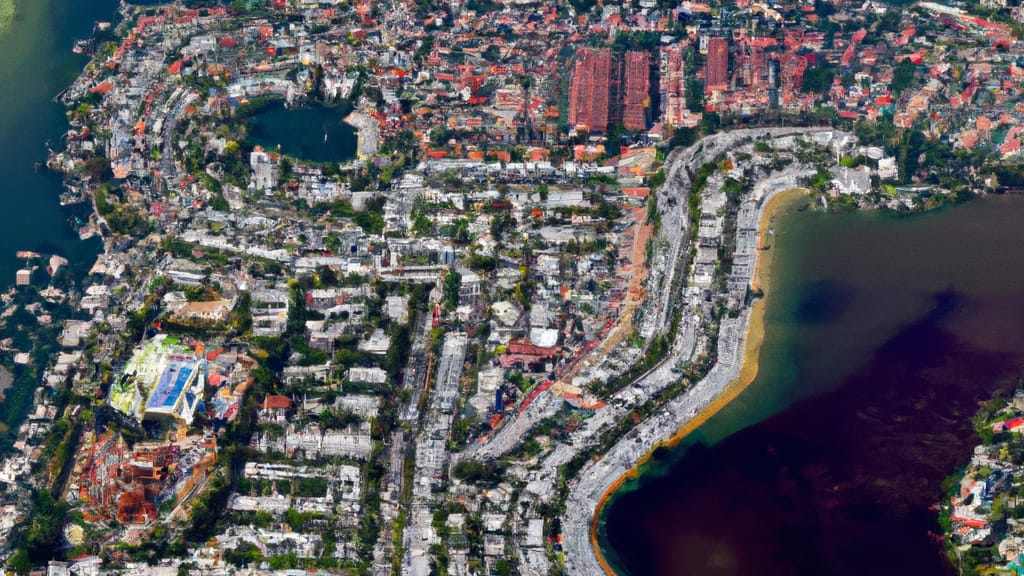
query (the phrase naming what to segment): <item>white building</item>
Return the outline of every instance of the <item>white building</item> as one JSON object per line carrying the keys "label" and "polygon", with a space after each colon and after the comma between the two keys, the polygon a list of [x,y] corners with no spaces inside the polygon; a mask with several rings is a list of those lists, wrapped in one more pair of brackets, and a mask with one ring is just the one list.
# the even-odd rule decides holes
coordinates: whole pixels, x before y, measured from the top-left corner
{"label": "white building", "polygon": [[276,160],[268,154],[260,147],[257,146],[250,154],[250,164],[252,172],[252,181],[250,184],[250,188],[256,191],[270,191],[276,189],[278,178],[278,164]]}

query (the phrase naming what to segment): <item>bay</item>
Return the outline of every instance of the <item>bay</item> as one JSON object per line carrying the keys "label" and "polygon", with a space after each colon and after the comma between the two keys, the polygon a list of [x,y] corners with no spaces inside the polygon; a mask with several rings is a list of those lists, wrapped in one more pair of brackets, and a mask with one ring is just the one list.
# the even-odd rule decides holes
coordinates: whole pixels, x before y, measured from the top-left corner
{"label": "bay", "polygon": [[998,389],[1011,390],[1024,367],[1024,235],[1024,198],[992,197],[912,218],[877,213],[832,215],[793,210],[776,218],[771,286],[766,307],[766,340],[761,352],[758,378],[741,396],[673,450],[661,455],[611,500],[599,524],[601,547],[620,572],[635,574],[763,575],[820,574],[953,574],[936,533],[937,513],[931,508],[942,496],[941,481],[967,461],[977,440],[970,423],[979,403]]}

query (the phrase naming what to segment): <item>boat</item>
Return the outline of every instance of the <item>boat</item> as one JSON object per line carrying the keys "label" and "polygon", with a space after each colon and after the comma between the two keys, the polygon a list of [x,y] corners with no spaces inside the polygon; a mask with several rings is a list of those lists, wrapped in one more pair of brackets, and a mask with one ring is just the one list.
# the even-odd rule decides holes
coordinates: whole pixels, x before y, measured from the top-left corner
{"label": "boat", "polygon": [[96,41],[93,38],[77,40],[74,44],[72,50],[73,54],[90,56],[96,53]]}
{"label": "boat", "polygon": [[60,194],[60,206],[68,206],[82,203],[88,200],[88,196],[84,194],[72,192],[67,192]]}

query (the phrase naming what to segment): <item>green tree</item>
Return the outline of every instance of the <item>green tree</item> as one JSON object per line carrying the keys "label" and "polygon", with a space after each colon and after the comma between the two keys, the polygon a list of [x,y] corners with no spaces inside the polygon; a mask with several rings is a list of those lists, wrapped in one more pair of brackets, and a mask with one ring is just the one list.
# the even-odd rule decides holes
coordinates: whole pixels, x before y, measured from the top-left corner
{"label": "green tree", "polygon": [[704,105],[704,88],[703,83],[695,79],[691,79],[686,82],[685,87],[685,95],[686,107],[691,111],[699,111],[703,109]]}
{"label": "green tree", "polygon": [[269,513],[262,510],[257,510],[254,515],[252,521],[253,526],[257,528],[267,528],[273,524],[273,516]]}
{"label": "green tree", "polygon": [[257,547],[253,544],[249,542],[243,542],[232,550],[225,550],[224,555],[224,561],[239,568],[247,566],[257,566],[262,559],[262,555]]}
{"label": "green tree", "polygon": [[33,561],[40,561],[46,559],[60,544],[62,536],[61,531],[68,508],[67,504],[54,498],[49,491],[43,490],[33,492],[28,524],[25,535],[29,559]]}
{"label": "green tree", "polygon": [[287,523],[292,530],[299,531],[305,521],[305,515],[291,506],[286,512],[284,517],[285,523]]}
{"label": "green tree", "polygon": [[279,165],[279,183],[283,183],[287,181],[292,177],[294,170],[293,162],[286,156],[282,156]]}
{"label": "green tree", "polygon": [[19,548],[8,560],[6,564],[7,568],[17,574],[28,574],[31,569],[31,561],[27,551],[23,548]]}
{"label": "green tree", "polygon": [[835,74],[833,68],[825,62],[819,65],[806,70],[802,79],[801,90],[805,92],[810,92],[820,94],[827,92],[831,87]]}
{"label": "green tree", "polygon": [[445,278],[443,291],[445,306],[447,310],[453,310],[458,307],[460,298],[461,282],[462,277],[459,273],[453,270],[448,273]]}
{"label": "green tree", "polygon": [[433,234],[433,223],[427,216],[420,212],[418,212],[413,215],[413,221],[412,230],[414,235],[419,236],[427,236]]}
{"label": "green tree", "polygon": [[893,72],[893,78],[889,85],[894,93],[901,93],[912,86],[915,78],[916,66],[911,62],[909,58],[905,58],[894,67]]}

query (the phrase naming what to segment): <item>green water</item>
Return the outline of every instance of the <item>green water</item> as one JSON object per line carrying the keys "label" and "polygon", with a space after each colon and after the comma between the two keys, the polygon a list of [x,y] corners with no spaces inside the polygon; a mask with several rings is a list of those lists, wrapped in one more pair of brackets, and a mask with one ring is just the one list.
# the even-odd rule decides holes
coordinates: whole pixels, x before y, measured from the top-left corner
{"label": "green water", "polygon": [[[58,204],[62,190],[61,177],[42,168],[47,158],[47,146],[60,147],[67,128],[64,106],[53,102],[53,98],[75,80],[88,59],[70,52],[76,39],[88,37],[95,21],[111,21],[116,16],[117,0],[0,0],[0,20],[9,20],[11,24],[0,23],[0,142],[0,291],[14,284],[16,270],[24,265],[14,254],[21,249],[61,255],[69,259],[69,271],[75,278],[82,279],[102,248],[99,239],[82,242],[68,222],[73,213]],[[14,431],[30,408],[33,391],[38,384],[39,373],[34,367],[18,366],[11,370],[15,380],[0,404],[0,421],[4,425],[0,437],[0,453],[8,450],[12,444]],[[41,342],[38,353],[53,342]],[[42,281],[45,275],[37,274],[36,280]],[[9,356],[2,359],[6,366],[10,361]],[[42,362],[42,352],[34,359]],[[88,208],[77,208],[79,214]]]}
{"label": "green water", "polygon": [[79,275],[91,265],[99,249],[99,241],[81,242],[68,224],[68,212],[59,206],[59,195],[62,191],[60,177],[34,167],[46,161],[47,143],[59,148],[62,135],[67,129],[63,106],[52,102],[53,97],[74,80],[88,60],[71,52],[74,40],[89,36],[94,22],[114,19],[118,2],[110,0],[15,0],[13,23],[0,33],[0,95],[0,196],[3,202],[0,211],[0,286],[13,285],[15,272],[21,265],[15,258],[16,250],[36,250],[59,253],[72,260],[74,269]]}

